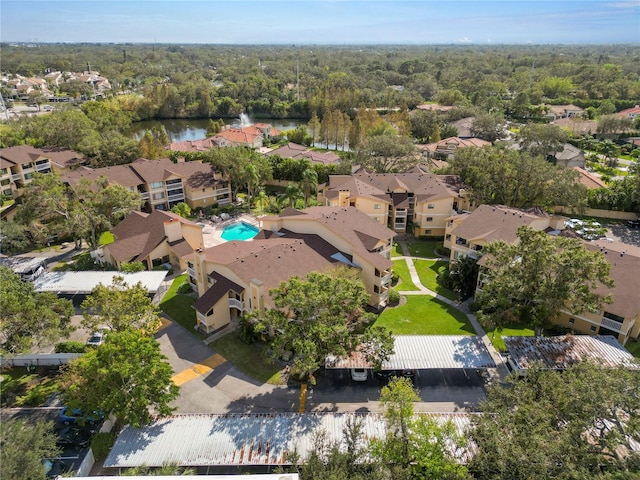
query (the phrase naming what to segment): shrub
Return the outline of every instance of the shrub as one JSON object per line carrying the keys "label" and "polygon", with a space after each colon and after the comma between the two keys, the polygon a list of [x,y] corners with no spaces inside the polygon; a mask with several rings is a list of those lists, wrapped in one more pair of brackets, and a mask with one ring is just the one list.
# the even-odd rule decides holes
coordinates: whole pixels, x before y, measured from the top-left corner
{"label": "shrub", "polygon": [[191,285],[189,282],[185,282],[177,289],[177,293],[180,294],[187,294],[192,292],[193,290]]}
{"label": "shrub", "polygon": [[104,460],[107,456],[113,445],[114,441],[114,435],[110,432],[99,432],[94,434],[91,443],[91,448],[93,452],[95,459],[98,461]]}
{"label": "shrub", "polygon": [[55,350],[56,353],[86,353],[86,346],[84,343],[77,341],[65,341],[57,344],[56,343]]}
{"label": "shrub", "polygon": [[400,296],[399,292],[395,288],[391,288],[389,291],[389,295],[388,300],[390,305],[395,305],[399,304],[400,300]]}

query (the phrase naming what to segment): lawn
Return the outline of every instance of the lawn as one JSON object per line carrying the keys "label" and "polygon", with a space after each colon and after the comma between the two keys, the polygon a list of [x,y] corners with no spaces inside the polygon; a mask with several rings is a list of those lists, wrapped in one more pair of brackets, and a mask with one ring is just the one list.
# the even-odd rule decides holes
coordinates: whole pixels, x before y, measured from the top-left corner
{"label": "lawn", "polygon": [[432,258],[439,258],[435,253],[435,249],[440,246],[442,246],[442,241],[415,241],[407,241],[406,243],[411,256],[413,257]]}
{"label": "lawn", "polygon": [[454,292],[440,285],[437,281],[437,276],[446,269],[448,262],[443,261],[423,260],[416,260],[414,262],[418,275],[423,286],[451,300],[455,300],[456,296]]}
{"label": "lawn", "polygon": [[625,347],[634,357],[639,358],[640,358],[640,341],[639,341],[629,340],[625,346]]}
{"label": "lawn", "polygon": [[503,328],[501,332],[495,331],[494,329],[486,330],[487,335],[496,349],[501,352],[505,352],[507,350],[504,342],[502,338],[504,336],[534,336],[534,331],[530,329],[523,326],[514,326],[507,328]]}
{"label": "lawn", "polygon": [[178,289],[184,284],[188,282],[188,278],[186,273],[175,278],[160,304],[160,309],[172,319],[181,325],[196,336],[203,338],[204,336],[197,333],[194,329],[196,322],[196,314],[192,306],[196,299],[190,295],[179,294]]}
{"label": "lawn", "polygon": [[386,309],[375,322],[375,326],[383,326],[389,329],[393,334],[436,335],[475,335],[476,333],[465,314],[453,307],[427,295],[406,296],[406,303],[400,306]]}
{"label": "lawn", "polygon": [[394,257],[404,256],[404,254],[401,247],[399,243],[395,242],[392,247],[391,255],[392,259]]}
{"label": "lawn", "polygon": [[264,383],[281,384],[281,379],[280,374],[282,366],[270,362],[261,355],[262,348],[254,344],[250,345],[241,340],[236,332],[232,332],[218,339],[211,344],[212,348],[242,371],[256,380]]}
{"label": "lawn", "polygon": [[399,260],[393,260],[393,273],[399,277],[400,279],[399,283],[395,286],[396,289],[402,291],[402,290],[409,291],[417,291],[420,289],[412,282],[411,278],[406,261],[403,259]]}
{"label": "lawn", "polygon": [[35,371],[28,371],[23,367],[14,367],[14,368],[3,370],[2,392],[1,403],[3,407],[14,407],[39,406],[53,395],[61,391],[61,387],[59,383],[59,371],[55,368],[38,367]]}

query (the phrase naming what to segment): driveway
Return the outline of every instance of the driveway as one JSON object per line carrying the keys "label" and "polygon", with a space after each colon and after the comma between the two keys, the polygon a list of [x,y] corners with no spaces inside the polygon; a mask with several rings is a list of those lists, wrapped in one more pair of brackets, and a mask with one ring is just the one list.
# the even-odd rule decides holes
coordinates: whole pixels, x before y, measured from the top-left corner
{"label": "driveway", "polygon": [[[259,383],[237,369],[200,340],[178,324],[171,322],[156,334],[161,350],[167,357],[175,373],[174,380],[181,385],[180,397],[175,401],[176,413],[247,413],[298,412],[300,385],[278,386]],[[434,412],[451,412],[476,409],[477,403],[485,397],[484,380],[476,373],[441,371],[420,371],[414,382],[423,401],[415,404],[415,411]],[[381,385],[372,377],[366,382],[353,382],[346,371],[328,373],[320,370],[316,386],[310,386],[307,394],[306,411],[311,412],[381,412],[379,399]]]}

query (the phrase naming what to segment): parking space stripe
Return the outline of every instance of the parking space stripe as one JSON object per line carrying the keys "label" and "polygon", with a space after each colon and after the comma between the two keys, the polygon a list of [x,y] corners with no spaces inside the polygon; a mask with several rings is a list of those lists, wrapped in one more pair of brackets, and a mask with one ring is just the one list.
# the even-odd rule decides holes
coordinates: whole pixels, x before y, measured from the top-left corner
{"label": "parking space stripe", "polygon": [[172,380],[178,387],[205,374],[211,371],[216,367],[226,362],[225,358],[218,354],[215,354],[210,357],[197,364],[176,374],[172,378]]}

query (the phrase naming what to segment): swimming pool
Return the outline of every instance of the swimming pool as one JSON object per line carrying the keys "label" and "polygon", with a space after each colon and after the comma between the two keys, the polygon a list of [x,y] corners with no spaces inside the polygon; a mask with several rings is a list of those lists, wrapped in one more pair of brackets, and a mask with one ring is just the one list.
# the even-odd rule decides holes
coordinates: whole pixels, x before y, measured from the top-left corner
{"label": "swimming pool", "polygon": [[249,224],[243,222],[239,222],[228,226],[224,228],[222,233],[221,238],[228,241],[237,240],[242,240],[242,241],[251,239],[256,236],[259,231],[259,229]]}

